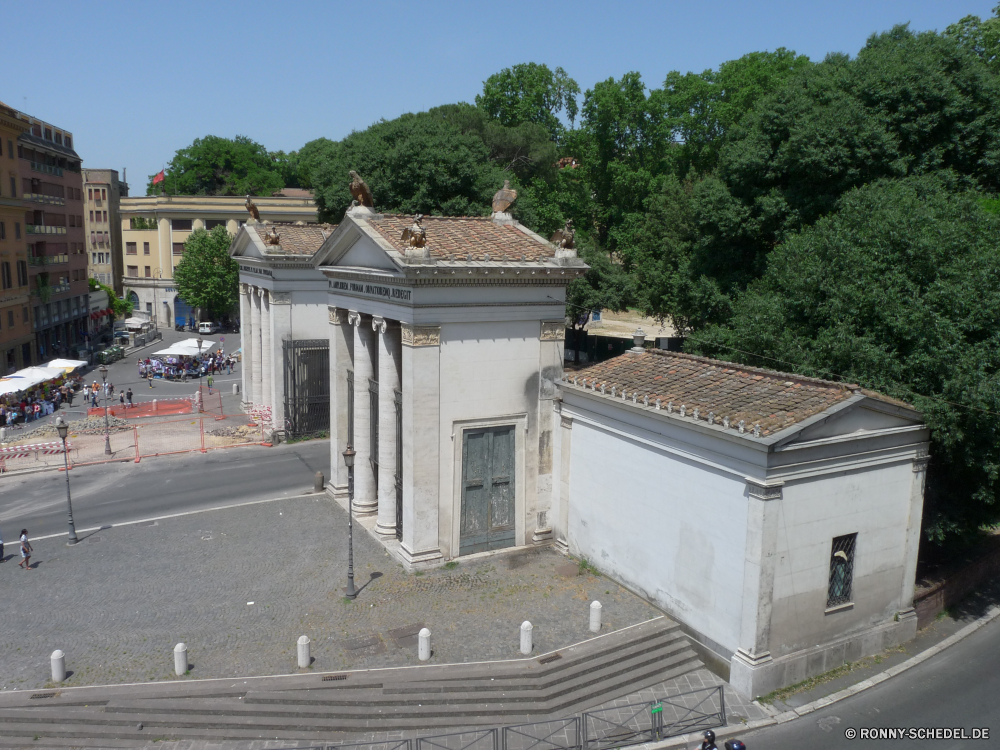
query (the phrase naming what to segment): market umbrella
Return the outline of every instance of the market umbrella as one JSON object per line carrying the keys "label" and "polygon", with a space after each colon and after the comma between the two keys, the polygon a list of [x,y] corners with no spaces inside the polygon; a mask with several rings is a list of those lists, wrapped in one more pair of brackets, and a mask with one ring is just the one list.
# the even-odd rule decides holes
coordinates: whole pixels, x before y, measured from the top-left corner
{"label": "market umbrella", "polygon": [[72,371],[88,364],[86,361],[63,359],[54,359],[45,366],[48,368],[57,369],[63,372],[72,372]]}
{"label": "market umbrella", "polygon": [[57,378],[63,375],[63,370],[52,368],[35,366],[20,370],[8,376],[0,378],[0,395],[26,390],[43,382]]}

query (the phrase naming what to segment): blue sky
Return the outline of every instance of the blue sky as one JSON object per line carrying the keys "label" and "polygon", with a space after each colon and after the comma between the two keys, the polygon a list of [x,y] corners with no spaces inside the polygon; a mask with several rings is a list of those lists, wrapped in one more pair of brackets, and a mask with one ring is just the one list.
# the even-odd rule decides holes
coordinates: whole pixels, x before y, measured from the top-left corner
{"label": "blue sky", "polygon": [[907,21],[914,30],[942,29],[968,13],[987,18],[998,0],[897,0],[656,2],[450,2],[253,2],[132,1],[128,2],[49,2],[43,16],[28,11],[41,25],[21,24],[7,36],[6,61],[17,61],[0,87],[0,101],[74,132],[76,148],[88,168],[127,168],[134,194],[143,194],[146,179],[197,136],[245,134],[272,150],[293,150],[319,136],[337,139],[376,121],[454,101],[472,101],[489,75],[515,63],[532,61],[562,67],[586,90],[596,82],[637,69],[650,87],[658,87],[669,70],[700,71],[752,51],[786,47],[818,60],[831,51],[855,54],[870,34]]}

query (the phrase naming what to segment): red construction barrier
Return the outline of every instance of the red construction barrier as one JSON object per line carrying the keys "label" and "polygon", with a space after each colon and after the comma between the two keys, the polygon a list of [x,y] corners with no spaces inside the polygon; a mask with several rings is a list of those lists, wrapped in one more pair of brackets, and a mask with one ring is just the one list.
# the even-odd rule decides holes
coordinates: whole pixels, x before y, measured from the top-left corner
{"label": "red construction barrier", "polygon": [[[169,397],[160,399],[156,398],[139,401],[135,400],[133,406],[122,407],[119,402],[112,406],[108,405],[108,415],[113,417],[128,419],[161,416],[170,416],[193,413],[193,399],[189,397]],[[99,417],[104,415],[104,407],[88,409],[88,417]]]}

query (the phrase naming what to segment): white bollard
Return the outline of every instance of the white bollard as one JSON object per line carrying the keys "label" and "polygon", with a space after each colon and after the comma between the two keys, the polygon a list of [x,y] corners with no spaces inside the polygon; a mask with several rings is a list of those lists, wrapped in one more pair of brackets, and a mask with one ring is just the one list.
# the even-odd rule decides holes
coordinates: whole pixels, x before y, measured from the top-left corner
{"label": "white bollard", "polygon": [[240,390],[240,384],[238,383],[233,383],[232,388],[232,394],[235,395],[239,394]]}
{"label": "white bollard", "polygon": [[52,681],[56,683],[64,681],[66,677],[65,656],[63,651],[56,649],[51,655],[51,671]]}
{"label": "white bollard", "polygon": [[520,652],[525,655],[530,654],[532,650],[532,635],[533,627],[530,621],[524,621],[520,627]]}
{"label": "white bollard", "polygon": [[174,666],[176,676],[183,676],[188,670],[188,661],[187,648],[184,643],[178,643],[174,649]]}
{"label": "white bollard", "polygon": [[152,403],[152,411],[155,415],[158,411],[158,400],[154,399]]}
{"label": "white bollard", "polygon": [[590,619],[589,628],[591,632],[600,632],[602,621],[602,604],[598,601],[593,601],[590,606]]}
{"label": "white bollard", "polygon": [[305,635],[301,635],[297,642],[297,652],[298,668],[305,668],[309,667],[311,662],[310,651],[310,639]]}
{"label": "white bollard", "polygon": [[431,633],[428,628],[423,628],[419,631],[418,638],[418,657],[420,661],[428,661],[431,655]]}

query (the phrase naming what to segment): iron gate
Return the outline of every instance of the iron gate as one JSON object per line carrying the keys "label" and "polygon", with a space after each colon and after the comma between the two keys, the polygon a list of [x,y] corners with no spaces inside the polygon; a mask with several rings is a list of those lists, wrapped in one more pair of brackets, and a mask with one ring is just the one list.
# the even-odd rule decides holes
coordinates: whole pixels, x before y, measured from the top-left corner
{"label": "iron gate", "polygon": [[283,341],[285,408],[285,431],[288,437],[297,437],[329,430],[330,422],[329,353],[329,343],[327,339]]}
{"label": "iron gate", "polygon": [[403,444],[402,421],[402,392],[395,389],[394,396],[396,423],[396,450],[395,473],[396,524],[395,535],[397,540],[402,541],[403,527],[402,513],[403,501],[403,484],[402,480],[403,468]]}

